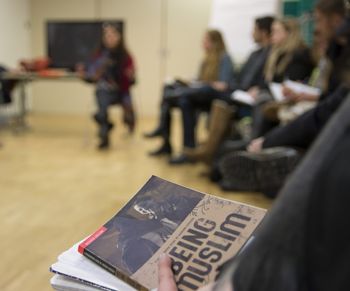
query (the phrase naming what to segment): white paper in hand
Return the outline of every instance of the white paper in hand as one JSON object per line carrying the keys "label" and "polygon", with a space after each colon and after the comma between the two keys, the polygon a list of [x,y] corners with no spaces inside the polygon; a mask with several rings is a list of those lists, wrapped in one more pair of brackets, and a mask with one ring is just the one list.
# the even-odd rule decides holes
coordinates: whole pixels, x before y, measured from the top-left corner
{"label": "white paper in hand", "polygon": [[248,93],[244,91],[240,90],[237,90],[233,92],[231,96],[232,100],[245,104],[250,105],[254,105],[255,103],[255,99]]}
{"label": "white paper in hand", "polygon": [[278,83],[270,83],[269,86],[270,90],[275,101],[280,102],[282,102],[286,100],[286,98],[283,94],[283,88],[282,84]]}
{"label": "white paper in hand", "polygon": [[297,82],[288,80],[284,82],[284,85],[295,92],[295,93],[300,94],[302,93],[310,95],[318,96],[321,94],[321,90],[320,89]]}

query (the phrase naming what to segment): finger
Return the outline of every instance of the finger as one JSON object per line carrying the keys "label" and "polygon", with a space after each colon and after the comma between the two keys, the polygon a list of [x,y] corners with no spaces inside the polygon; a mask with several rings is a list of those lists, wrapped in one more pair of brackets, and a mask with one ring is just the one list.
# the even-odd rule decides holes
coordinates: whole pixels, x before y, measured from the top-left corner
{"label": "finger", "polygon": [[160,258],[158,266],[159,266],[158,272],[159,282],[158,291],[176,291],[177,287],[175,282],[173,273],[171,267],[171,261],[170,257],[164,254],[160,256]]}

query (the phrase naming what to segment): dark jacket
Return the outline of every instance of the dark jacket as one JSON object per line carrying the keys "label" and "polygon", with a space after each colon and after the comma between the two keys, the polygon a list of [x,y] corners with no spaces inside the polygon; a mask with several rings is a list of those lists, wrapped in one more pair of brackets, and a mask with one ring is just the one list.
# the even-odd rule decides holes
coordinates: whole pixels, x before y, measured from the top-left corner
{"label": "dark jacket", "polygon": [[[0,93],[0,104],[7,104],[12,102],[12,97],[11,93],[13,89],[18,81],[16,80],[1,80]],[[0,67],[0,76],[1,78],[1,74],[7,72],[7,70],[5,67],[1,66]]]}
{"label": "dark jacket", "polygon": [[282,83],[285,79],[289,79],[295,81],[301,81],[303,82],[308,81],[309,77],[310,77],[315,66],[315,62],[314,62],[309,49],[307,48],[297,49],[293,55],[291,60],[287,66],[285,71],[281,74],[275,74],[273,78],[273,82]]}
{"label": "dark jacket", "polygon": [[264,70],[265,64],[270,50],[269,46],[264,48],[260,48],[251,53],[244,65],[242,67],[238,75],[238,80],[237,89],[244,90],[242,91],[247,91],[251,88],[255,86],[259,86],[264,79]]}
{"label": "dark jacket", "polygon": [[348,168],[350,161],[350,99],[348,99],[339,110],[287,183],[256,233],[255,239],[235,261],[226,267],[227,271],[219,282],[225,278],[234,281],[234,291],[324,291],[329,290],[348,291],[350,284],[349,272],[350,268],[350,214],[348,207],[350,200],[349,190],[350,184],[350,172]]}
{"label": "dark jacket", "polygon": [[[290,61],[285,70],[281,73],[275,73],[272,79],[272,82],[281,83],[288,79],[294,81],[307,82],[311,75],[316,64],[313,60],[310,50],[307,48],[302,48],[295,51]],[[265,79],[261,82],[260,87],[262,89],[269,89],[269,83]],[[277,62],[278,64],[283,58],[283,54]]]}
{"label": "dark jacket", "polygon": [[131,55],[127,53],[121,57],[107,50],[103,50],[95,54],[92,59],[87,66],[87,82],[92,80],[95,82],[104,81],[113,85],[117,88],[119,92],[124,93],[129,93],[129,90],[132,85],[135,84],[135,77],[129,73],[134,72],[135,68],[133,59]]}
{"label": "dark jacket", "polygon": [[340,86],[334,93],[323,101],[319,103],[316,107],[305,113],[290,123],[285,126],[277,127],[265,135],[265,139],[263,144],[263,148],[267,148],[279,146],[290,146],[305,149],[307,149],[315,139],[333,114],[339,107],[347,96],[349,89],[345,86]]}

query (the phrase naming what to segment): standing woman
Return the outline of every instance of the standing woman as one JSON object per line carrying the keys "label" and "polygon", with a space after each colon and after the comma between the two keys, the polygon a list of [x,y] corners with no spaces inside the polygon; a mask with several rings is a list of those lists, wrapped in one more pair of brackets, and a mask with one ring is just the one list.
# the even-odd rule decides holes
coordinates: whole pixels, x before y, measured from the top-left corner
{"label": "standing woman", "polygon": [[128,127],[130,132],[134,132],[135,122],[135,116],[131,99],[130,88],[135,82],[135,69],[133,60],[124,43],[123,35],[119,27],[112,24],[106,24],[103,26],[102,39],[102,47],[95,57],[93,62],[88,66],[87,71],[78,68],[78,72],[80,71],[85,79],[96,82],[96,100],[98,109],[94,116],[99,128],[98,134],[100,141],[98,147],[100,150],[109,148],[110,143],[109,134],[114,125],[108,118],[108,108],[114,104],[121,104],[123,111],[123,121]]}

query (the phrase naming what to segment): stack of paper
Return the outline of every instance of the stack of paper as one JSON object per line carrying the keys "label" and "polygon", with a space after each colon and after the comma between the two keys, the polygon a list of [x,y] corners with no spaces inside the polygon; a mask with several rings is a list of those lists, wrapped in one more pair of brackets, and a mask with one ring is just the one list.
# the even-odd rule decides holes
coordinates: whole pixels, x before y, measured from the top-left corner
{"label": "stack of paper", "polygon": [[63,253],[58,257],[58,261],[51,266],[50,271],[57,274],[51,280],[51,284],[54,289],[61,291],[84,290],[93,291],[97,290],[116,291],[133,291],[137,290],[130,286],[85,257],[78,252],[78,243],[71,248]]}

